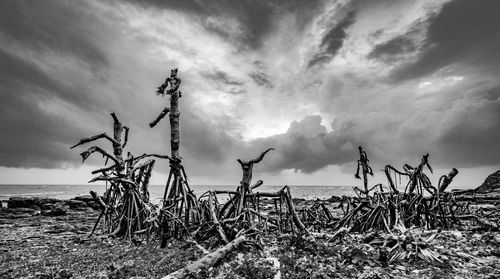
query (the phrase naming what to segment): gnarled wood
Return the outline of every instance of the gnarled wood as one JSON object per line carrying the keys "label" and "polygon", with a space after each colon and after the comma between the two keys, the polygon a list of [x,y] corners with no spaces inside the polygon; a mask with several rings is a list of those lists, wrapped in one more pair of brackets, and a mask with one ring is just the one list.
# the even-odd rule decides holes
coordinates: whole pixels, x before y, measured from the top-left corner
{"label": "gnarled wood", "polygon": [[111,138],[104,133],[93,137],[82,139],[78,144],[73,147],[102,138],[108,139],[113,144],[113,155],[98,146],[93,146],[81,153],[83,160],[87,159],[91,154],[96,152],[102,154],[107,160],[110,159],[115,163],[113,165],[93,171],[92,174],[101,174],[89,182],[103,181],[112,185],[105,194],[105,200],[100,199],[95,192],[90,192],[101,206],[101,213],[91,234],[93,234],[102,217],[104,217],[105,230],[115,236],[122,237],[130,239],[137,232],[148,232],[153,225],[153,222],[145,222],[149,217],[150,212],[148,184],[154,164],[152,159],[142,162],[140,160],[148,157],[169,158],[168,156],[153,154],[144,154],[136,158],[129,152],[126,159],[123,158],[123,149],[128,142],[129,128],[123,125],[119,120],[115,113],[110,113],[113,120],[113,138]]}
{"label": "gnarled wood", "polygon": [[224,246],[215,251],[188,265],[186,267],[176,271],[161,279],[175,279],[188,278],[188,276],[196,276],[201,270],[206,269],[213,266],[222,259],[228,254],[235,250],[247,241],[248,241],[248,237],[245,235],[241,235],[230,242]]}
{"label": "gnarled wood", "polygon": [[445,191],[446,189],[452,181],[454,177],[458,174],[458,170],[455,168],[453,168],[448,175],[443,175],[440,179],[438,183],[438,189],[440,193]]}

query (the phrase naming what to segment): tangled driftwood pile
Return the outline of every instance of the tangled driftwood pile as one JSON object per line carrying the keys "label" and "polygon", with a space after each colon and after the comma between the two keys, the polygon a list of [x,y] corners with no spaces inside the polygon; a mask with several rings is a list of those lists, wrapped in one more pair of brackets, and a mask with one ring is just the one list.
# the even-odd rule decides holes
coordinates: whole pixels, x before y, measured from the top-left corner
{"label": "tangled driftwood pile", "polygon": [[[190,187],[180,153],[180,119],[179,104],[181,79],[177,77],[177,69],[172,69],[170,77],[158,88],[157,95],[170,95],[170,103],[149,126],[153,129],[168,113],[170,119],[171,155],[146,154],[136,157],[129,153],[125,159],[122,154],[127,143],[129,129],[121,123],[113,112],[113,138],[105,133],[83,139],[71,148],[105,138],[113,145],[113,155],[95,145],[80,154],[84,161],[93,153],[99,153],[114,164],[91,172],[99,175],[90,181],[105,181],[108,186],[103,198],[92,192],[102,210],[92,234],[103,217],[103,230],[113,236],[130,239],[142,235],[158,235],[161,240],[161,247],[165,247],[169,238],[185,239],[192,242],[206,254],[202,259],[172,274],[167,278],[182,278],[193,272],[212,265],[222,257],[242,245],[260,246],[261,235],[275,233],[280,235],[291,233],[333,240],[342,235],[351,232],[368,233],[367,239],[377,232],[385,233],[384,244],[394,242],[393,259],[405,258],[405,245],[410,245],[424,257],[433,258],[432,253],[426,253],[424,242],[411,235],[411,228],[417,227],[429,230],[451,228],[466,219],[496,230],[498,226],[470,212],[468,204],[458,202],[452,194],[445,191],[459,171],[455,169],[439,179],[437,186],[433,186],[425,170],[433,171],[429,163],[429,155],[424,155],[416,167],[405,164],[402,171],[390,165],[385,166],[384,172],[388,181],[388,187],[379,184],[369,187],[368,175],[374,176],[366,151],[359,147],[359,158],[355,178],[363,180],[363,189],[353,188],[358,197],[342,197],[338,204],[343,213],[340,217],[333,214],[324,202],[319,201],[310,207],[296,211],[288,185],[273,193],[256,191],[264,183],[260,180],[252,184],[253,169],[273,148],[267,149],[257,157],[247,161],[237,159],[242,169],[242,179],[235,191],[209,191],[197,198]],[[155,161],[151,157],[166,159],[170,161],[170,169],[161,205],[157,206],[150,202],[148,187]],[[209,254],[205,247],[212,249],[223,245]]]}
{"label": "tangled driftwood pile", "polygon": [[[336,231],[341,229],[361,233],[376,231],[392,232],[396,228],[407,228],[416,227],[428,229],[448,229],[461,224],[463,220],[472,220],[480,225],[496,229],[499,227],[476,214],[472,214],[468,203],[458,201],[452,193],[445,191],[457,174],[457,170],[453,168],[448,175],[443,175],[439,180],[437,186],[433,186],[429,178],[423,171],[427,168],[431,173],[433,170],[429,163],[429,154],[423,156],[419,165],[415,167],[405,164],[402,172],[389,164],[385,167],[384,172],[388,180],[388,187],[378,184],[369,189],[367,181],[367,174],[373,175],[366,152],[360,147],[360,159],[355,177],[360,179],[359,172],[361,167],[364,183],[364,190],[355,188],[358,197],[343,197],[339,204],[343,212],[343,216],[335,219],[323,203],[316,203],[303,214],[306,223],[317,230],[324,229],[330,229]],[[404,185],[404,189],[398,189]]]}
{"label": "tangled driftwood pile", "polygon": [[153,154],[144,154],[135,158],[129,151],[126,159],[123,158],[123,149],[126,145],[128,140],[129,128],[123,125],[114,113],[110,113],[113,119],[113,137],[109,136],[105,133],[82,139],[75,145],[70,148],[72,148],[101,139],[106,139],[112,144],[113,155],[98,146],[92,146],[80,154],[84,162],[92,153],[99,153],[106,159],[105,164],[111,159],[113,165],[92,171],[92,174],[98,174],[89,182],[106,181],[107,189],[103,197],[98,196],[95,192],[91,192],[92,196],[101,206],[101,213],[92,232],[93,234],[101,219],[104,217],[103,227],[105,232],[117,237],[121,237],[132,238],[134,234],[150,232],[158,225],[153,222],[154,210],[154,206],[150,203],[148,186],[155,160],[151,159],[143,160],[152,157],[169,159],[168,156]]}
{"label": "tangled driftwood pile", "polygon": [[[251,186],[253,165],[260,162],[264,158],[265,154],[273,149],[267,149],[257,158],[247,161],[238,160],[243,169],[243,176],[239,187],[234,191],[211,191],[207,192],[200,197],[200,203],[203,212],[205,222],[202,227],[202,229],[197,231],[195,236],[201,240],[205,240],[211,237],[213,231],[217,233],[220,238],[220,242],[227,243],[230,239],[234,239],[237,234],[242,231],[250,231],[259,233],[264,233],[277,232],[281,233],[298,231],[304,231],[306,228],[296,213],[288,186],[283,187],[280,191],[272,193],[268,192],[253,192],[264,183],[260,180]],[[272,215],[263,213],[261,209],[264,204],[273,205]],[[218,195],[228,195],[229,197],[224,204],[219,204],[218,200]]]}

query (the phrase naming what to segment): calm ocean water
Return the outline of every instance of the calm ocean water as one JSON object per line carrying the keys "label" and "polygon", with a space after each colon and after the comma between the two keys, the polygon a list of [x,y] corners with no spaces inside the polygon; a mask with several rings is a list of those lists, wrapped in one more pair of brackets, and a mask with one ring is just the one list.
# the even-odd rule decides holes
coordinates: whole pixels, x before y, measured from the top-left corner
{"label": "calm ocean water", "polygon": [[[87,195],[92,190],[102,194],[105,190],[105,185],[0,185],[0,200],[8,200],[9,197],[17,196],[30,197],[48,197],[60,199],[67,199],[82,195]],[[304,199],[328,198],[332,196],[353,195],[352,186],[290,186],[291,191],[293,198],[306,198]],[[207,186],[195,185],[191,187],[197,196],[209,190],[235,190],[236,186],[213,185]],[[150,185],[150,195],[154,199],[159,199],[163,196],[164,185]],[[255,192],[276,192],[284,186],[260,186]]]}

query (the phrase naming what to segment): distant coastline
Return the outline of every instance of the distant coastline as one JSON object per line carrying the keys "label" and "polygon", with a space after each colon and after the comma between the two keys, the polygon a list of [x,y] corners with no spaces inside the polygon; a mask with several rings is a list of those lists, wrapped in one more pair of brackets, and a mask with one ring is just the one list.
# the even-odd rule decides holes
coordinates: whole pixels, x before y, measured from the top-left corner
{"label": "distant coastline", "polygon": [[[90,184],[84,185],[50,185],[44,184],[36,185],[32,184],[28,185],[17,185],[5,184],[0,186],[0,200],[5,201],[12,197],[47,197],[61,199],[63,200],[73,198],[76,196],[87,195],[92,190],[102,194],[105,191],[106,185],[94,185]],[[329,198],[332,196],[353,195],[352,186],[298,186],[291,186],[293,198],[314,199],[321,198],[319,199]],[[192,189],[197,196],[209,190],[235,190],[237,185],[192,185]],[[164,189],[164,185],[150,185],[150,192],[152,200],[158,200],[162,197]],[[279,185],[267,186],[265,185],[258,188],[257,191],[270,192],[275,192],[280,190],[285,185]]]}
{"label": "distant coastline", "polygon": [[[106,186],[102,185],[87,184],[83,185],[62,185],[40,184],[0,184],[0,201],[5,201],[14,196],[23,197],[47,197],[61,199],[70,199],[76,196],[87,195],[92,190],[102,194],[105,190]],[[290,185],[292,194],[294,198],[311,199],[321,199],[330,198],[331,196],[354,195],[352,188],[355,186],[335,185],[330,186],[306,185]],[[197,196],[209,190],[235,190],[237,185],[192,185],[192,189]],[[164,189],[164,185],[150,185],[150,192],[152,200],[157,200],[162,197]],[[258,188],[257,191],[270,192],[274,192],[280,190],[284,185],[265,185]],[[474,186],[468,187],[450,187],[450,189],[472,189]]]}

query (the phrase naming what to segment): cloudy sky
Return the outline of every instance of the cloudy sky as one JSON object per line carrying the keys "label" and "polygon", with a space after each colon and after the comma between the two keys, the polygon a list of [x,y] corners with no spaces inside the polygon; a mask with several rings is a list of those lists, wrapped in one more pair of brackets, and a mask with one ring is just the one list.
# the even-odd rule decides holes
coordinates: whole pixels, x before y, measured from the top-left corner
{"label": "cloudy sky", "polygon": [[[269,147],[277,148],[255,170],[254,177],[268,184],[351,185],[360,184],[353,177],[358,144],[365,147],[375,170],[389,163],[399,167],[405,162],[416,166],[424,153],[431,153],[430,162],[436,169],[435,180],[454,166],[460,171],[455,184],[477,186],[490,173],[500,167],[500,0],[455,1],[347,0],[266,0],[81,1],[26,1],[0,1],[0,183],[85,183],[91,178],[90,171],[103,163],[98,156],[82,165],[78,150],[68,149],[81,138],[106,131],[111,134],[112,120],[108,113],[113,112],[131,129],[128,150],[135,154],[149,152],[169,154],[169,123],[165,120],[152,130],[147,125],[169,101],[153,93],[173,67],[179,67],[183,94],[181,101],[181,154],[193,184],[237,184],[241,174],[236,158],[250,159]],[[158,164],[152,183],[165,183],[167,164]],[[373,181],[383,181],[384,175],[378,170]],[[109,144],[102,141],[101,146],[109,148]]]}

